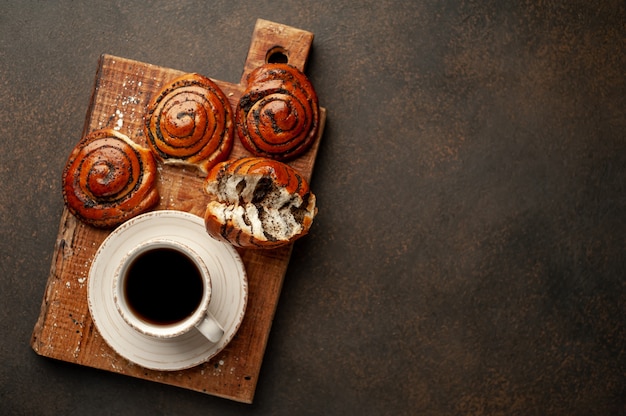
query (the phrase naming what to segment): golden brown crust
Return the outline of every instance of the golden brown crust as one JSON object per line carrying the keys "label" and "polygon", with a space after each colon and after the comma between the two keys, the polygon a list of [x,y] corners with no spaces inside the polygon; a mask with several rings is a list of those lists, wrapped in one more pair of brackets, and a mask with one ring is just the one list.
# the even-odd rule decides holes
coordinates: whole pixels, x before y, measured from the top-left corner
{"label": "golden brown crust", "polygon": [[296,170],[281,162],[259,157],[247,157],[241,159],[223,162],[215,166],[208,174],[205,189],[213,200],[208,204],[205,216],[205,224],[208,233],[215,238],[243,248],[274,248],[288,244],[307,234],[317,212],[315,195],[310,191],[308,183]]}
{"label": "golden brown crust", "polygon": [[148,210],[159,202],[159,195],[156,187],[157,175],[157,168],[152,152],[136,144],[123,134],[111,129],[96,130],[85,137],[75,146],[69,157],[63,172],[63,194],[66,205],[70,211],[83,222],[101,228],[112,228],[135,216]]}
{"label": "golden brown crust", "polygon": [[205,174],[215,164],[226,159],[232,150],[234,130],[232,111],[227,98],[217,84],[208,78],[198,74],[186,74],[174,80],[163,88],[158,95],[153,98],[148,106],[144,122],[144,130],[149,146],[158,158],[166,163],[192,165],[197,167]]}
{"label": "golden brown crust", "polygon": [[280,160],[288,160],[296,157],[308,150],[316,138],[319,128],[319,107],[317,95],[310,81],[299,69],[287,64],[265,64],[251,72],[247,80],[247,86],[237,106],[236,115],[237,132],[244,147],[254,155]]}

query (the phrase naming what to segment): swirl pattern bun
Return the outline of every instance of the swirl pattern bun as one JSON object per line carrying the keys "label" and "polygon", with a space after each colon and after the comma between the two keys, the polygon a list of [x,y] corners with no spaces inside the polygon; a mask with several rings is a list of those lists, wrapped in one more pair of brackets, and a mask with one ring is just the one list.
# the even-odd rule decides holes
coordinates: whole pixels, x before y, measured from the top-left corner
{"label": "swirl pattern bun", "polygon": [[205,224],[208,233],[216,239],[228,242],[235,246],[249,248],[273,248],[290,243],[308,233],[317,212],[315,195],[310,191],[307,181],[294,169],[279,161],[257,157],[246,157],[238,160],[223,162],[215,166],[209,173],[206,180],[205,190],[214,199],[208,204],[205,216]]}
{"label": "swirl pattern bun", "polygon": [[266,64],[257,68],[250,73],[247,80],[247,86],[238,104],[236,111],[236,124],[238,136],[246,149],[254,155],[280,160],[288,160],[300,155],[312,145],[316,138],[319,128],[319,106],[316,92],[307,77],[299,69],[287,64]]}
{"label": "swirl pattern bun", "polygon": [[232,111],[227,98],[217,84],[208,78],[198,74],[186,74],[176,79],[166,86],[160,92],[149,104],[145,118],[144,129],[149,145],[157,157],[166,163],[190,165],[196,166],[205,175],[214,164],[226,159],[232,150],[234,130]]}
{"label": "swirl pattern bun", "polygon": [[148,210],[159,202],[159,195],[156,187],[157,175],[157,167],[152,152],[136,144],[123,134],[111,129],[96,130],[85,137],[75,146],[69,157],[63,172],[63,194],[66,205],[70,212],[87,224],[102,228],[112,228],[135,216]]}

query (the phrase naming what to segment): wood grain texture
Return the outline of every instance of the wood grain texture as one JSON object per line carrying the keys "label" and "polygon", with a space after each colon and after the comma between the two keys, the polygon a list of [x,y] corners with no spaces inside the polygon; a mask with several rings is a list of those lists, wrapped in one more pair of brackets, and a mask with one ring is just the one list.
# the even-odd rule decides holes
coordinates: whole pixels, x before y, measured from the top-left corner
{"label": "wood grain texture", "polygon": [[252,37],[251,45],[249,49],[241,79],[240,84],[245,85],[247,77],[254,69],[267,62],[268,56],[274,52],[282,53],[288,57],[290,63],[304,72],[314,37],[313,33],[260,19],[256,23]]}
{"label": "wood grain texture", "polygon": [[[246,314],[238,333],[225,349],[206,363],[187,370],[169,372],[149,370],[134,364],[116,354],[101,337],[90,316],[87,301],[87,282],[90,265],[100,245],[110,231],[96,229],[80,222],[65,209],[62,215],[49,276],[40,314],[32,335],[31,346],[40,355],[60,360],[181,387],[246,403],[252,403],[264,353],[291,253],[292,245],[268,251],[239,250],[248,276],[249,294]],[[184,72],[104,54],[99,62],[91,101],[87,113],[83,135],[97,129],[112,128],[127,135],[139,144],[146,146],[142,125],[146,105],[161,87]],[[208,199],[202,188],[204,179],[194,168],[159,164],[159,181],[160,201],[156,209],[175,209],[203,216]],[[259,19],[255,28],[243,74],[263,63],[259,59],[267,55],[268,50],[278,45],[289,53],[291,63],[303,70],[313,37],[310,33]],[[309,151],[289,164],[310,180],[323,129],[326,112],[322,107],[322,120],[320,132],[314,145]],[[214,80],[225,93],[234,109],[245,86]],[[249,155],[237,138],[230,158]]]}

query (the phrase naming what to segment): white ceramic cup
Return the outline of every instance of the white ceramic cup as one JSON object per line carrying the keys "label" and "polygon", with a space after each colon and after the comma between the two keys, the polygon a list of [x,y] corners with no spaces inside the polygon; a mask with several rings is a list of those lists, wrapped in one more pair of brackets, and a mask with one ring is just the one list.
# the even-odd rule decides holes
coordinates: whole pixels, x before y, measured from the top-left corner
{"label": "white ceramic cup", "polygon": [[163,238],[156,238],[144,242],[134,247],[121,261],[116,270],[113,282],[113,297],[116,308],[127,324],[142,334],[157,338],[172,338],[180,336],[196,328],[210,341],[216,344],[222,337],[225,331],[208,310],[211,297],[211,279],[208,268],[200,256],[191,248],[180,242]]}

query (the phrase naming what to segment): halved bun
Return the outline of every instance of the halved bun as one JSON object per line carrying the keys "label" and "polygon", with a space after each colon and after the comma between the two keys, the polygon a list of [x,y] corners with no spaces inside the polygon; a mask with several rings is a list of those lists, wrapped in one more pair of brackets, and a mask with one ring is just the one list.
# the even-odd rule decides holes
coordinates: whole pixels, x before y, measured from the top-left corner
{"label": "halved bun", "polygon": [[308,183],[296,170],[281,162],[259,157],[247,157],[241,159],[223,162],[215,166],[209,173],[206,181],[205,190],[214,199],[208,204],[205,216],[205,223],[208,233],[217,239],[229,242],[235,246],[249,248],[272,248],[291,243],[308,232],[317,212],[315,195],[310,191]]}

